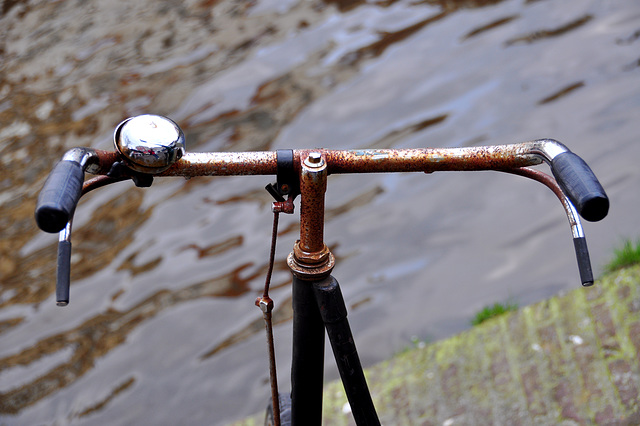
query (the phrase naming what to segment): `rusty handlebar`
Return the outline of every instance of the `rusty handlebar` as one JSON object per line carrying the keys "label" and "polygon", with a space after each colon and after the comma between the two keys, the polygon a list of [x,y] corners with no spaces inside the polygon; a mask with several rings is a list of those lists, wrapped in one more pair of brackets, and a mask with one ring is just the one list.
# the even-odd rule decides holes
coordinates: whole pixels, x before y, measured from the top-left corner
{"label": "rusty handlebar", "polygon": [[[131,179],[139,186],[150,186],[153,177],[178,176],[182,177],[248,175],[279,175],[282,164],[278,157],[284,152],[301,195],[301,240],[295,250],[304,268],[326,254],[322,236],[324,224],[324,194],[327,176],[333,174],[364,173],[462,171],[493,170],[518,174],[538,181],[551,188],[561,201],[570,223],[583,285],[591,285],[593,280],[586,242],[578,214],[590,221],[600,220],[607,215],[609,206],[607,195],[588,165],[579,157],[558,141],[546,139],[507,145],[448,148],[328,150],[322,149],[249,152],[216,152],[186,153],[184,147],[184,136],[178,126],[170,120],[157,116],[141,116],[123,121],[113,134],[117,151],[107,151],[88,148],[72,148],[53,169],[38,198],[35,214],[37,224],[44,232],[60,232],[58,264],[58,304],[67,305],[68,291],[71,222],[78,200],[84,192],[116,181]],[[555,178],[529,167],[547,162]],[[139,127],[124,125],[137,120],[147,131],[142,138]],[[85,172],[101,176],[83,184]]]}

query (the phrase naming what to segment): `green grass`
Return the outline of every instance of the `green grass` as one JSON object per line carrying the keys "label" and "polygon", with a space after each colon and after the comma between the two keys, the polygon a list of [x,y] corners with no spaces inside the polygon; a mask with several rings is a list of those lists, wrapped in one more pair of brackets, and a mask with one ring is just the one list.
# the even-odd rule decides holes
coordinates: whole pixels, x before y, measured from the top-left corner
{"label": "green grass", "polygon": [[634,245],[630,240],[626,240],[621,248],[614,249],[614,257],[605,267],[605,272],[611,272],[630,266],[640,263],[640,239]]}
{"label": "green grass", "polygon": [[478,325],[492,318],[499,316],[508,312],[518,310],[518,305],[514,303],[507,302],[505,303],[495,303],[494,305],[485,307],[479,312],[475,315],[471,321],[472,326]]}

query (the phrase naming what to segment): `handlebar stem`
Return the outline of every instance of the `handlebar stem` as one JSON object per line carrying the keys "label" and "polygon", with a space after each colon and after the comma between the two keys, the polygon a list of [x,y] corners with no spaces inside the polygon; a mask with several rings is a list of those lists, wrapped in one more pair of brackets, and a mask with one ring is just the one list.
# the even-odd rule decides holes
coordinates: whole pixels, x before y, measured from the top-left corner
{"label": "handlebar stem", "polygon": [[301,177],[300,181],[301,189],[301,222],[300,245],[301,249],[310,253],[318,252],[322,251],[324,244],[324,214],[325,196],[327,185],[327,165],[321,153],[319,152],[312,152],[302,161],[301,168]]}
{"label": "handlebar stem", "polygon": [[293,252],[289,255],[288,262],[290,268],[300,279],[309,280],[322,278],[329,275],[335,264],[335,258],[324,242],[324,228],[325,196],[327,184],[327,165],[323,153],[318,151],[314,151],[300,155],[300,190],[301,194],[300,217],[300,239],[295,243]]}

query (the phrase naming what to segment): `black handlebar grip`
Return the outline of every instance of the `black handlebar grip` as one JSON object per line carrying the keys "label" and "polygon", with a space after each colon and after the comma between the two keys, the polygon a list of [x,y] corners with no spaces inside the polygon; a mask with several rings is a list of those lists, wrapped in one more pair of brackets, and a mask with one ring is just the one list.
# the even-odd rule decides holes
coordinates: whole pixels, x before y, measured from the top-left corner
{"label": "black handlebar grip", "polygon": [[606,217],[609,209],[609,200],[603,188],[585,161],[577,155],[571,152],[565,152],[552,159],[551,168],[554,176],[565,193],[572,202],[582,217],[588,221],[598,221]]}
{"label": "black handlebar grip", "polygon": [[35,218],[38,226],[41,230],[52,233],[61,231],[66,225],[72,217],[81,194],[84,177],[84,171],[81,165],[74,161],[63,160],[58,162],[45,182],[38,198],[35,213]]}
{"label": "black handlebar grip", "polygon": [[58,306],[67,306],[69,302],[70,286],[70,275],[71,243],[70,241],[60,241],[58,245],[57,270],[56,291],[56,301]]}

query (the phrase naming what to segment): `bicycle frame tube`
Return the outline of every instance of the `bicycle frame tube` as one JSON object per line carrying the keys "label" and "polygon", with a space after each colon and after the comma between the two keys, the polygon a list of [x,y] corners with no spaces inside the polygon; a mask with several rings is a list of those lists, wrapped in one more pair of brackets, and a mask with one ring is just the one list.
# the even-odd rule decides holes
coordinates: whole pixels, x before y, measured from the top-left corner
{"label": "bicycle frame tube", "polygon": [[322,414],[325,334],[324,325],[313,292],[313,285],[308,281],[303,281],[294,275],[292,285],[293,329],[291,375],[291,415],[293,423],[312,426],[321,424]]}

